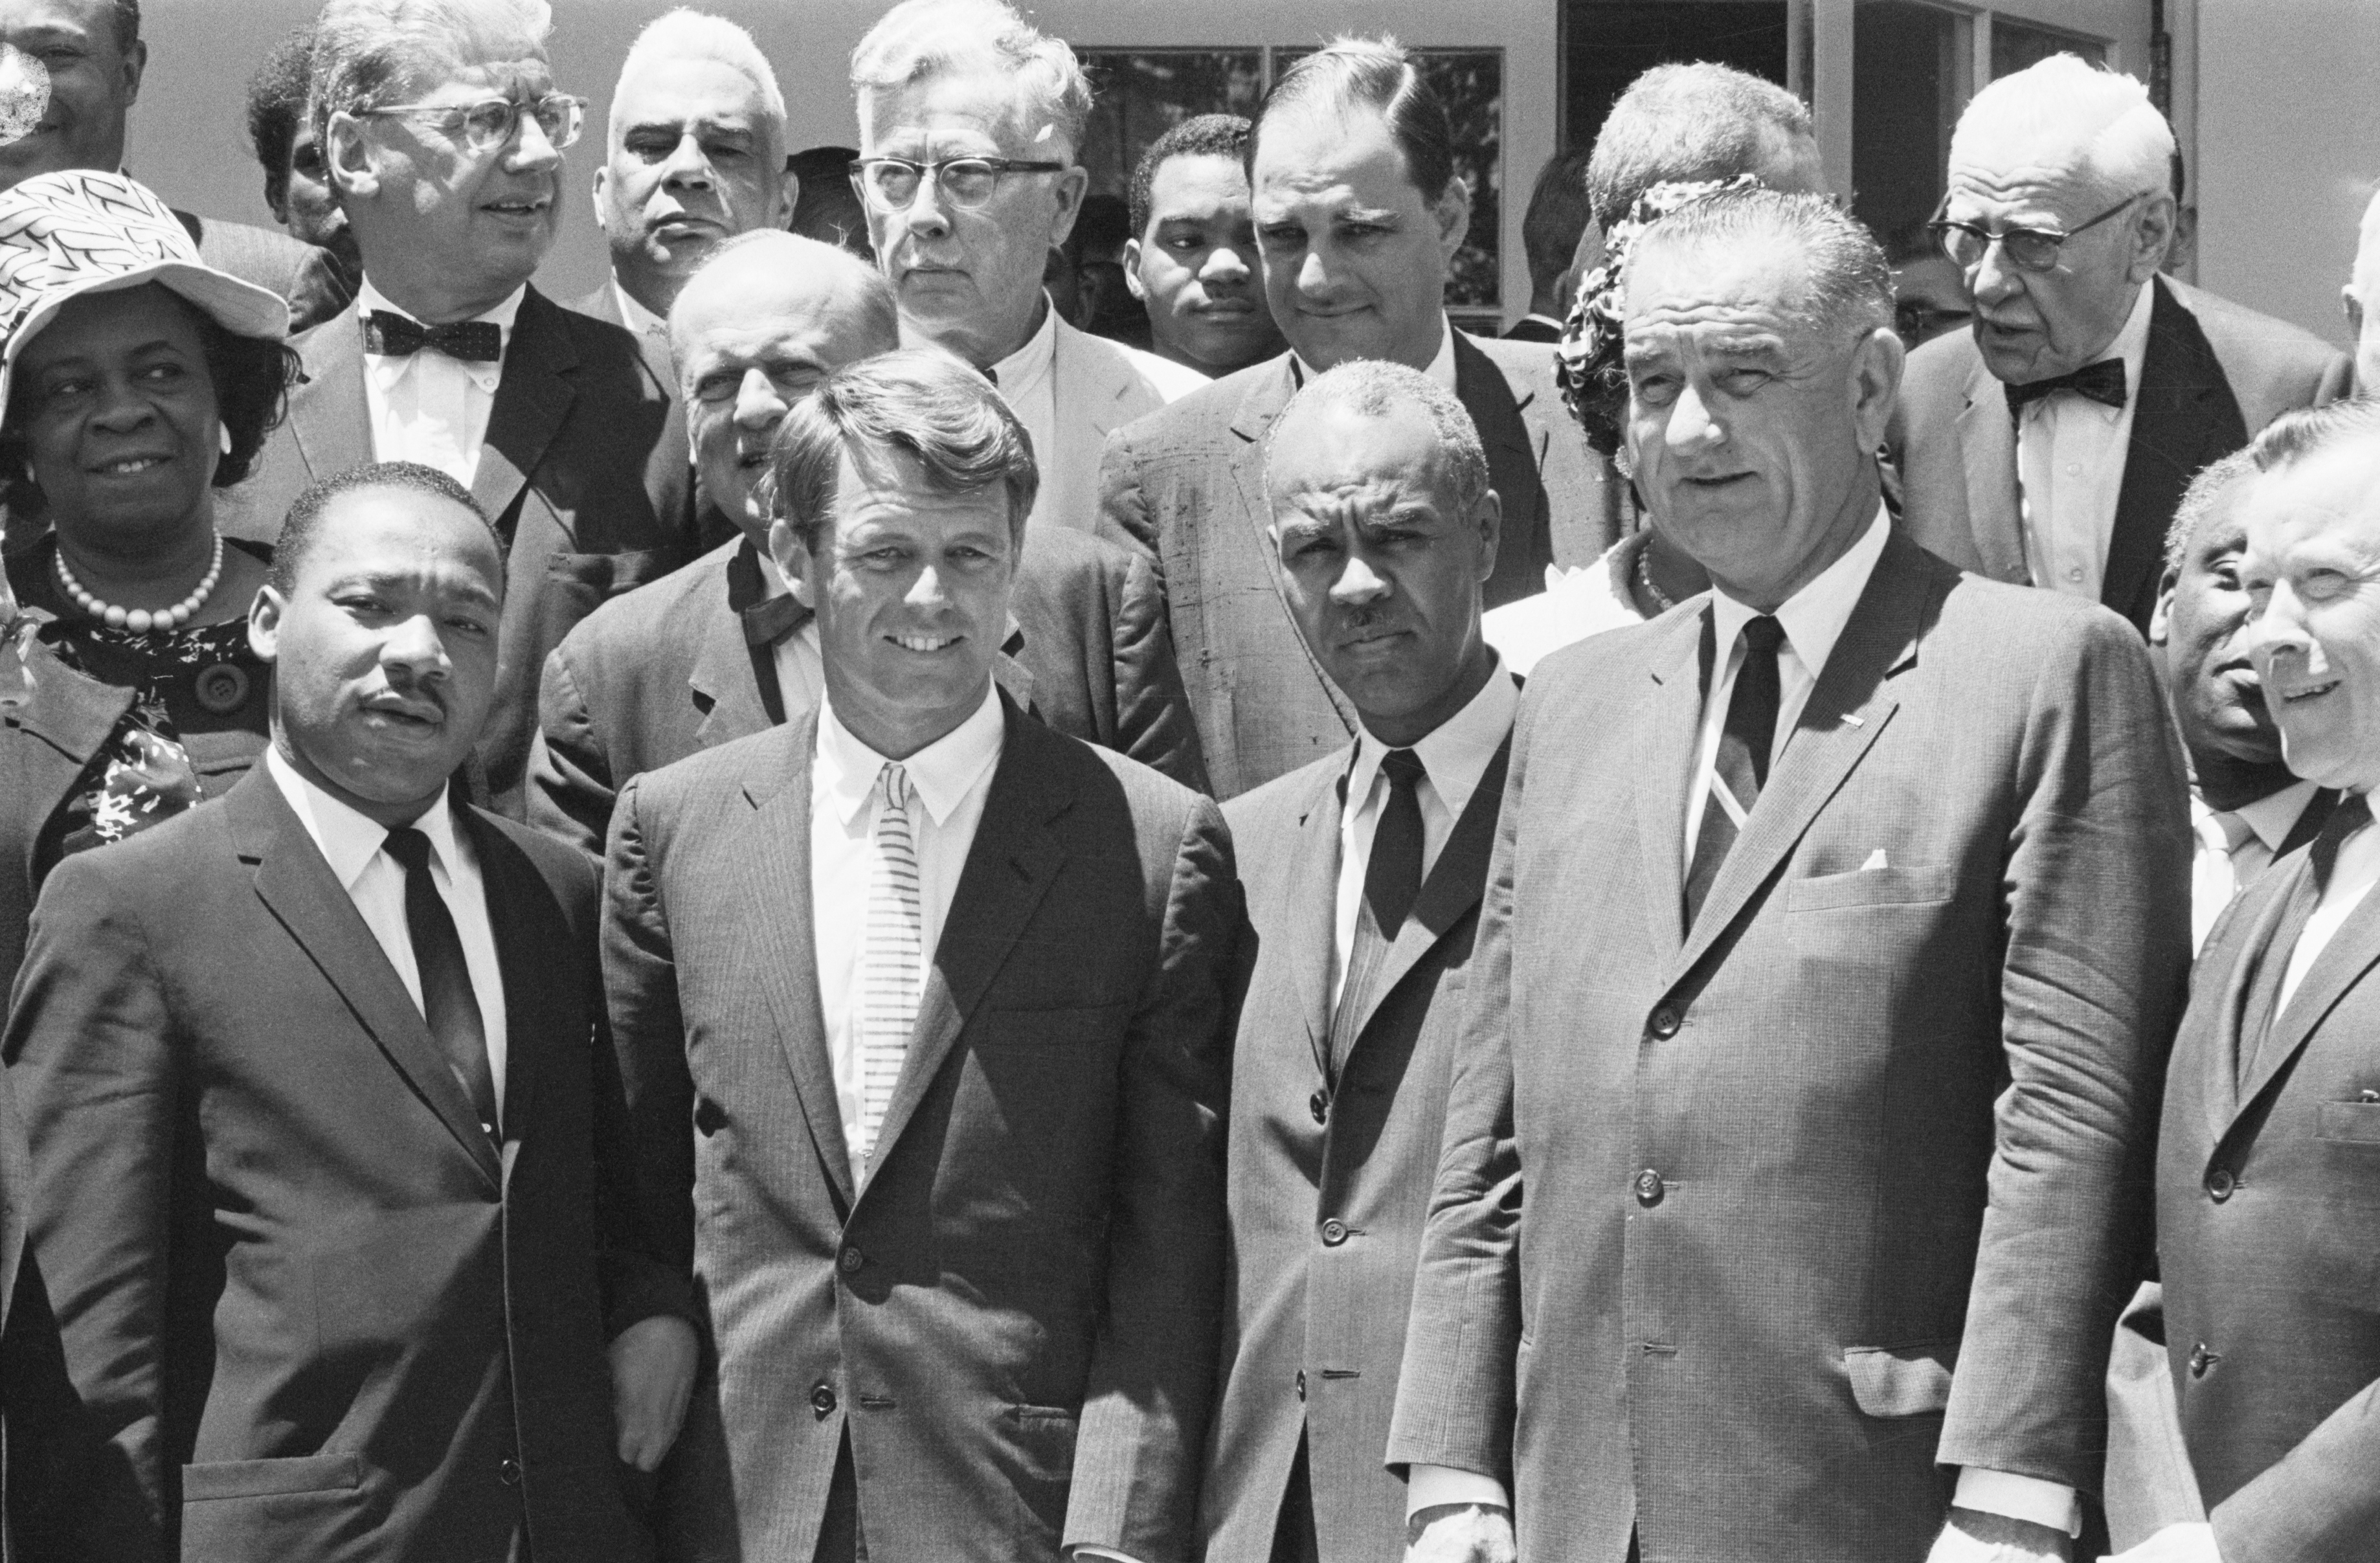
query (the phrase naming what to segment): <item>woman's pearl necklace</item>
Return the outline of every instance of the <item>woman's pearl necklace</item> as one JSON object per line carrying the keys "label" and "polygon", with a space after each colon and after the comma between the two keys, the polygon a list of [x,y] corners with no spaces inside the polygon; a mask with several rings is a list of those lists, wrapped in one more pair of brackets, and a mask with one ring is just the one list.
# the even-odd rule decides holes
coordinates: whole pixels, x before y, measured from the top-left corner
{"label": "woman's pearl necklace", "polygon": [[164,610],[128,609],[103,602],[88,591],[70,571],[62,548],[55,555],[55,573],[64,594],[85,614],[113,628],[128,629],[136,635],[180,629],[205,602],[221,577],[225,557],[225,541],[219,533],[214,536],[211,565],[193,591],[177,604]]}

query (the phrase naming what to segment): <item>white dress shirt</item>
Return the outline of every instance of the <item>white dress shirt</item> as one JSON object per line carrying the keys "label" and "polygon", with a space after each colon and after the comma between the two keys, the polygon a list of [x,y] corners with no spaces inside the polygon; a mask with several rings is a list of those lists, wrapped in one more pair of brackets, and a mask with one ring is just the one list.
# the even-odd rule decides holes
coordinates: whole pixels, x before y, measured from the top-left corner
{"label": "white dress shirt", "polygon": [[[406,869],[383,849],[388,830],[298,772],[276,748],[267,748],[265,767],[390,962],[418,1011],[424,1011],[419,969],[411,940],[405,907]],[[479,864],[467,834],[457,832],[444,789],[414,825],[431,842],[431,876],[455,923],[482,1023],[495,1098],[504,1103],[508,1039],[501,967]]]}
{"label": "white dress shirt", "polygon": [[[1772,757],[1784,754],[1800,714],[1852,615],[1889,537],[1889,517],[1880,504],[1876,516],[1852,548],[1775,610],[1786,636],[1779,649],[1780,700]],[[1707,794],[1733,684],[1743,659],[1742,631],[1760,612],[1716,589],[1712,594],[1716,644],[1729,649],[1706,700],[1696,762],[1690,780],[1682,864],[1689,874],[1703,812],[1699,801]],[[1956,1506],[2079,1533],[2080,1504],[2072,1488],[2041,1479],[1968,1467],[1961,1472],[1954,1497]],[[1509,1508],[1504,1484],[1491,1476],[1438,1466],[1415,1465],[1409,1475],[1408,1513],[1445,1504],[1476,1503]]]}
{"label": "white dress shirt", "polygon": [[2122,408],[2110,407],[2072,392],[2060,392],[2030,403],[2018,419],[2019,491],[2027,563],[2034,585],[2097,601],[2102,594],[2105,567],[2139,394],[2155,285],[2143,284],[2127,321],[2100,358],[2119,357],[2125,369],[2126,401]]}
{"label": "white dress shirt", "polygon": [[2233,811],[2210,810],[2193,787],[2190,802],[2196,843],[2192,868],[2192,950],[2198,950],[2228,903],[2271,864],[2318,788],[2313,781],[2301,781]]}
{"label": "white dress shirt", "polygon": [[614,279],[612,284],[617,308],[625,329],[640,338],[657,338],[666,348],[669,334],[666,319],[645,307],[631,295]]}
{"label": "white dress shirt", "polygon": [[2368,820],[2348,835],[2340,845],[2329,878],[2291,953],[2276,1005],[2275,1015],[2283,1014],[2308,970],[2380,878],[2380,834]]}
{"label": "white dress shirt", "polygon": [[[822,653],[815,615],[804,619],[795,632],[779,640],[771,649],[783,709],[790,719],[824,704]],[[767,599],[788,595],[791,588],[773,559],[763,553],[759,559],[759,576]]]}
{"label": "white dress shirt", "polygon": [[[822,700],[815,746],[811,797],[811,918],[826,1040],[855,1188],[864,1184],[868,1167],[856,1149],[861,1144],[863,1044],[858,1001],[865,954],[865,914],[871,872],[880,854],[873,828],[883,799],[879,777],[887,760],[854,736]],[[979,821],[1004,739],[1004,714],[995,687],[988,685],[982,704],[957,728],[902,761],[917,804],[910,817],[921,902],[921,950],[929,967]]]}
{"label": "white dress shirt", "polygon": [[[366,389],[376,461],[414,461],[447,473],[467,489],[473,485],[501,378],[502,362],[466,362],[428,348],[403,357],[364,353]],[[502,351],[507,351],[526,286],[474,319],[498,325]],[[361,320],[378,309],[414,318],[382,296],[367,275],[360,287],[356,306]]]}
{"label": "white dress shirt", "polygon": [[1488,611],[1482,618],[1482,635],[1516,676],[1527,677],[1539,660],[1555,650],[1601,632],[1645,622],[1634,599],[1633,587],[1640,560],[1650,540],[1650,531],[1639,530],[1622,538],[1592,564],[1568,569],[1548,564],[1545,591]]}
{"label": "white dress shirt", "polygon": [[[1456,393],[1458,375],[1453,345],[1454,328],[1449,319],[1442,315],[1440,342],[1431,362],[1424,371],[1432,382],[1450,394]],[[1301,386],[1318,372],[1301,357],[1293,354],[1297,383]]]}
{"label": "white dress shirt", "polygon": [[[1416,789],[1424,832],[1423,872],[1424,883],[1513,722],[1519,700],[1518,687],[1500,664],[1478,693],[1458,712],[1411,746],[1426,771]],[[1340,863],[1336,891],[1331,989],[1334,1010],[1350,964],[1366,874],[1379,817],[1390,790],[1380,766],[1390,746],[1366,730],[1360,730],[1345,782],[1345,800],[1340,821]]]}

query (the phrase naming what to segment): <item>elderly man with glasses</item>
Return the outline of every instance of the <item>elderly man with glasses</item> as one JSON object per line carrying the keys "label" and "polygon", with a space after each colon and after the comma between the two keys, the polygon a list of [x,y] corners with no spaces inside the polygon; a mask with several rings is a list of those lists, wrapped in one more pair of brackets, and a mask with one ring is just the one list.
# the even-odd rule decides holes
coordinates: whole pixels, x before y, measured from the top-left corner
{"label": "elderly man with glasses", "polygon": [[585,100],[557,91],[546,54],[552,14],[546,0],[330,0],[317,21],[313,113],[330,184],[356,237],[365,273],[357,306],[297,339],[306,372],[253,479],[219,511],[230,534],[272,542],[293,497],[309,483],[365,461],[410,460],[443,472],[463,485],[512,541],[498,688],[469,779],[485,802],[517,817],[536,714],[539,669],[565,633],[601,601],[671,571],[692,556],[692,484],[682,416],[625,330],[563,309],[528,284],[555,237],[565,152],[584,128]]}
{"label": "elderly man with glasses", "polygon": [[1078,332],[1059,316],[1041,286],[1048,253],[1072,232],[1089,178],[1077,161],[1092,93],[1068,45],[1040,33],[1001,0],[908,0],[887,13],[856,48],[850,67],[861,145],[852,167],[880,267],[895,291],[904,345],[944,347],[990,377],[1032,439],[1042,482],[1029,524],[1093,530],[1099,515],[1099,457],[1108,432],[1208,382],[1203,375],[1152,355]]}
{"label": "elderly man with glasses", "polygon": [[1943,558],[1973,572],[2104,602],[2145,632],[2159,588],[2164,539],[2189,477],[2289,409],[2329,400],[2347,391],[2349,360],[2310,333],[2157,274],[2175,236],[2171,130],[2138,80],[2060,54],[1992,83],[1971,101],[1951,139],[1946,199],[1932,228],[1945,254],[1962,270],[1974,302],[1972,331],[1934,340],[1912,355],[1890,445],[1902,474],[1912,536]]}

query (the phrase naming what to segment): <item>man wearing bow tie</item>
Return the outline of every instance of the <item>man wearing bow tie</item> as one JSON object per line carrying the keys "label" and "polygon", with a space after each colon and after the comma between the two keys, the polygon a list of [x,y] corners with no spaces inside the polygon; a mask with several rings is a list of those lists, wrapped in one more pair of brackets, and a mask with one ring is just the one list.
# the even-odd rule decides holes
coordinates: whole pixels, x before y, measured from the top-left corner
{"label": "man wearing bow tie", "polygon": [[356,307],[297,339],[306,372],[253,479],[218,504],[227,534],[272,542],[293,497],[309,482],[365,461],[412,460],[443,472],[469,490],[512,543],[498,694],[475,757],[475,785],[504,812],[519,815],[540,668],[549,650],[601,601],[662,576],[691,557],[694,515],[682,418],[626,331],[562,309],[528,284],[557,232],[563,155],[583,127],[584,102],[557,91],[545,54],[552,13],[545,0],[332,0],[318,18],[314,113],[331,184],[362,253],[364,279]]}
{"label": "man wearing bow tie", "polygon": [[2105,602],[2145,633],[2160,585],[2163,539],[2189,477],[2289,409],[2334,399],[2348,389],[2349,360],[2312,334],[2157,274],[2173,237],[2172,132],[2139,81],[2060,55],[1994,82],[1973,99],[1951,139],[1947,197],[1934,229],[1947,255],[1963,268],[1976,305],[1972,332],[1939,338],[1912,354],[1889,444],[1904,479],[1908,528],[1914,539],[1962,569]]}

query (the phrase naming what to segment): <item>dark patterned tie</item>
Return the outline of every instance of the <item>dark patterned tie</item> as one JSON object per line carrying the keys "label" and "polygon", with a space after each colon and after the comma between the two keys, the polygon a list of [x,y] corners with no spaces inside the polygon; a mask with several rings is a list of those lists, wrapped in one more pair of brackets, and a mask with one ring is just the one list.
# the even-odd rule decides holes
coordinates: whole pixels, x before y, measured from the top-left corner
{"label": "dark patterned tie", "polygon": [[502,331],[496,323],[484,321],[465,321],[427,327],[399,313],[374,309],[365,320],[366,352],[382,356],[409,357],[426,348],[462,361],[496,362],[502,357]]}
{"label": "dark patterned tie", "polygon": [[1686,924],[1691,930],[1713,881],[1738,835],[1738,828],[1717,793],[1723,786],[1748,819],[1767,775],[1780,702],[1780,679],[1778,653],[1785,639],[1783,625],[1773,616],[1764,615],[1749,620],[1742,632],[1746,652],[1734,682],[1716,757],[1710,793],[1706,794],[1696,844],[1685,889]]}
{"label": "dark patterned tie", "polygon": [[2121,409],[2127,401],[2127,375],[2120,357],[2097,361],[2063,375],[2026,383],[2003,385],[2011,418],[2019,417],[2027,404],[2067,390],[2112,408]]}
{"label": "dark patterned tie", "polygon": [[2309,849],[2307,870],[2296,876],[2287,904],[2270,942],[2259,955],[2242,1008],[2236,1063],[2238,1085],[2242,1088],[2254,1074],[2257,1056],[2278,1018],[2280,993],[2294,952],[2327,884],[2343,842],[2372,818],[2368,802],[2362,794],[2344,794]]}
{"label": "dark patterned tie", "polygon": [[408,827],[389,831],[384,849],[406,871],[406,920],[419,970],[424,1015],[431,1032],[464,1089],[483,1128],[495,1138],[500,1121],[482,1019],[455,923],[430,872],[431,842],[421,831]]}
{"label": "dark patterned tie", "polygon": [[1413,749],[1389,750],[1380,767],[1390,782],[1390,792],[1376,827],[1365,883],[1365,894],[1382,939],[1393,942],[1419,893],[1423,878],[1424,834],[1417,788],[1426,769]]}

